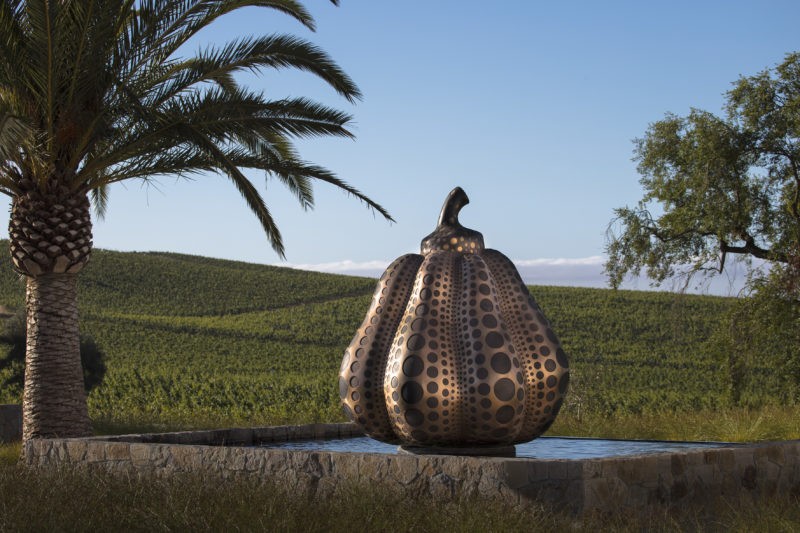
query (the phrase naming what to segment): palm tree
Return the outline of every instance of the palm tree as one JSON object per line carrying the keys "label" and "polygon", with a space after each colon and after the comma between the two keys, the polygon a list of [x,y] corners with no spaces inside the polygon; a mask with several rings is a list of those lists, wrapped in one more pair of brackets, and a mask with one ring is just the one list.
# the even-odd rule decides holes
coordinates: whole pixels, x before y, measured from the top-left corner
{"label": "palm tree", "polygon": [[304,39],[283,35],[245,37],[183,55],[188,40],[225,14],[251,6],[278,10],[313,30],[315,22],[303,6],[294,0],[0,0],[0,191],[11,197],[10,247],[14,268],[26,278],[27,335],[26,376],[23,398],[23,438],[84,436],[91,432],[80,366],[76,279],[93,250],[90,199],[100,217],[105,210],[109,184],[134,179],[148,180],[157,175],[187,176],[205,172],[218,173],[231,181],[261,224],[272,247],[283,257],[285,245],[262,196],[243,172],[256,168],[286,185],[305,209],[313,206],[312,181],[334,184],[390,220],[385,209],[325,169],[301,160],[292,144],[295,138],[328,135],[349,137],[349,115],[303,98],[272,100],[243,86],[234,78],[237,72],[289,67],[313,73],[350,102],[361,98],[357,87],[326,53]]}

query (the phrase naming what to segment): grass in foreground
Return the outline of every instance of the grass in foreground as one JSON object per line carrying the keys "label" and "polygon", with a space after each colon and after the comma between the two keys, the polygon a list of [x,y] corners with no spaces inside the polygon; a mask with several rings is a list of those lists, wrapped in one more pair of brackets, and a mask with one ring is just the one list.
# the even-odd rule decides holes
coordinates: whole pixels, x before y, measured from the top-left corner
{"label": "grass in foreground", "polygon": [[730,408],[726,409],[635,414],[625,413],[611,417],[595,414],[578,416],[568,412],[562,412],[547,435],[607,438],[694,441],[746,442],[800,439],[800,408],[793,406],[765,406],[757,409]]}
{"label": "grass in foreground", "polygon": [[538,505],[516,508],[474,500],[458,500],[443,505],[423,499],[411,500],[367,487],[349,488],[342,497],[311,501],[288,494],[273,486],[260,485],[248,480],[225,481],[199,476],[183,476],[166,479],[106,474],[97,472],[55,470],[33,471],[20,466],[0,466],[0,531],[107,530],[181,530],[351,531],[355,529],[367,531],[585,531],[796,531],[800,524],[800,499],[786,495],[760,505],[744,502],[703,509],[658,510],[646,516],[596,515],[578,518]]}
{"label": "grass in foreground", "polygon": [[[455,501],[443,506],[423,499],[412,501],[366,487],[352,488],[341,498],[319,501],[300,499],[273,486],[260,485],[251,480],[221,481],[196,475],[165,479],[118,476],[80,471],[33,471],[16,464],[20,451],[20,443],[0,445],[0,531],[79,530],[193,530],[349,531],[355,528],[367,531],[698,531],[800,531],[800,498],[788,494],[756,505],[749,501],[723,502],[713,508],[659,510],[645,516],[601,515],[577,518],[537,504],[515,509],[475,500]],[[800,438],[800,409],[767,407],[756,410],[737,409],[608,417],[562,414],[549,434],[617,438],[744,441]],[[105,420],[96,424],[97,433],[120,433],[144,431],[171,431],[196,427],[230,427],[229,420],[184,420],[178,425],[141,420]]]}
{"label": "grass in foreground", "polygon": [[[576,414],[565,410],[561,412],[547,435],[604,438],[699,441],[746,442],[800,439],[800,406],[765,406],[757,409],[734,408],[686,412],[680,411],[666,411],[657,413],[637,414],[625,413],[611,416],[595,413]],[[94,420],[95,434],[114,434],[141,433],[232,427],[251,427],[319,422],[345,422],[341,416],[316,419],[301,417],[290,418],[267,416],[245,419],[238,417],[211,416],[207,417],[190,416],[165,420],[154,417],[104,418]]]}

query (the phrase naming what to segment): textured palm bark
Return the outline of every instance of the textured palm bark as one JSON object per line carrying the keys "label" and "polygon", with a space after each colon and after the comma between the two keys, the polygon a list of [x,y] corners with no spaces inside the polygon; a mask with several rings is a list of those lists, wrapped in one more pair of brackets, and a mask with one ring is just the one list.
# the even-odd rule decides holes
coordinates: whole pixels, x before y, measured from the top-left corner
{"label": "textured palm bark", "polygon": [[23,399],[23,441],[35,438],[66,437],[77,437],[91,435],[91,427],[89,419],[80,358],[77,295],[77,276],[73,274],[49,274],[27,278],[27,344],[25,381]]}

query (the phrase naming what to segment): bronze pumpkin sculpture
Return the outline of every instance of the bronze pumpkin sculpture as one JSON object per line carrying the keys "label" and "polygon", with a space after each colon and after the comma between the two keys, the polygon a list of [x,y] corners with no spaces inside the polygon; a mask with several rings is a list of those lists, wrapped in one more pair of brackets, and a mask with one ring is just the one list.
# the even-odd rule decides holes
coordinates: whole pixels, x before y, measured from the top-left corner
{"label": "bronze pumpkin sculpture", "polygon": [[374,439],[408,446],[449,447],[501,446],[530,441],[549,429],[562,404],[569,380],[567,357],[549,324],[510,260],[498,251],[484,248],[483,235],[458,223],[458,212],[470,201],[460,187],[452,190],[442,209],[437,229],[422,241],[421,254],[405,254],[390,265],[378,283],[369,312],[344,355],[339,378],[340,395],[346,415]]}

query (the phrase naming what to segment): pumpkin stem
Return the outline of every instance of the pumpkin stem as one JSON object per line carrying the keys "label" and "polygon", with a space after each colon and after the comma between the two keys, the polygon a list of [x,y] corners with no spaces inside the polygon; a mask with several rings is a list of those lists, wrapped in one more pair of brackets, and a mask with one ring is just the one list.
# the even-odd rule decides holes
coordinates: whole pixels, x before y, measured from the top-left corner
{"label": "pumpkin stem", "polygon": [[456,187],[450,192],[443,205],[437,225],[446,225],[454,227],[462,227],[458,220],[459,211],[470,202],[468,197],[462,188]]}
{"label": "pumpkin stem", "polygon": [[425,255],[437,251],[450,251],[464,253],[480,253],[484,248],[483,236],[478,232],[462,226],[458,219],[459,211],[469,203],[469,199],[464,191],[460,187],[456,187],[449,194],[442,208],[437,226],[434,231],[421,241],[421,253]]}

